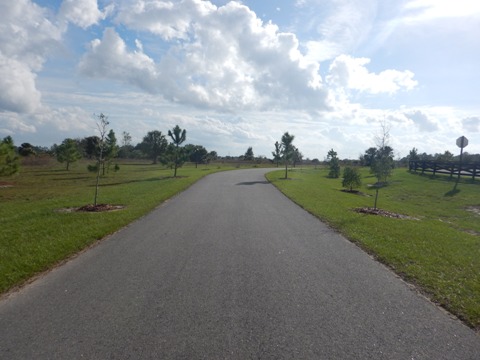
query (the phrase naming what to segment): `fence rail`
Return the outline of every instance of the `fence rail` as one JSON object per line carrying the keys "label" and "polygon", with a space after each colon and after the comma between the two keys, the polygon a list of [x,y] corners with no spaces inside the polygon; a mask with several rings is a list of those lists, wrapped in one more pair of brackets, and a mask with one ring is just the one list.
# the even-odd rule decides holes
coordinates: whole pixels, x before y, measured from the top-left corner
{"label": "fence rail", "polygon": [[433,173],[433,175],[440,174],[446,174],[452,177],[455,175],[458,176],[460,173],[460,176],[471,177],[473,181],[475,178],[480,176],[480,163],[468,163],[462,164],[454,162],[447,162],[425,161],[409,161],[409,170],[414,172],[421,171],[421,173]]}

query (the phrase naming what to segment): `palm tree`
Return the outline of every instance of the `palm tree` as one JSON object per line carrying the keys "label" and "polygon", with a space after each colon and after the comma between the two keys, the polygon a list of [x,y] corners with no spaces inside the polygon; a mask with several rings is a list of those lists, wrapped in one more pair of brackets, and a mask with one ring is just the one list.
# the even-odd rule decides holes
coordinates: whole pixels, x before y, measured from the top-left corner
{"label": "palm tree", "polygon": [[183,130],[177,125],[173,128],[173,132],[169,130],[168,134],[171,138],[175,146],[174,161],[174,177],[176,177],[178,164],[179,164],[179,154],[179,145],[183,143],[186,139],[186,131],[184,128]]}

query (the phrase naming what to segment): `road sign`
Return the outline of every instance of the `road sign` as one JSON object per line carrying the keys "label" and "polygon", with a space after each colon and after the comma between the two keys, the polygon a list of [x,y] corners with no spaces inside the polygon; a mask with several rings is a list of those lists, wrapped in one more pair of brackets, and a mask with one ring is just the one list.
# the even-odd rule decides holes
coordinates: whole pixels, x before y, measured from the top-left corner
{"label": "road sign", "polygon": [[456,141],[457,146],[463,149],[465,147],[468,145],[468,139],[464,136],[460,136],[462,137],[459,137]]}

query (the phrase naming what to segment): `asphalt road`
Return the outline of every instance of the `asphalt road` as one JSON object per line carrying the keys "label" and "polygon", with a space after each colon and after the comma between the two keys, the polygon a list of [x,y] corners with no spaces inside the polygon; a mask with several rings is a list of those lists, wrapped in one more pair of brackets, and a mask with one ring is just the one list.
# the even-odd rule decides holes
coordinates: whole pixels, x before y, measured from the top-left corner
{"label": "asphalt road", "polygon": [[220,173],[208,176],[180,195],[167,202],[145,217],[106,239],[98,245],[0,301],[0,359],[476,359],[480,359],[480,336],[419,295],[390,271],[287,199],[264,179],[265,169],[254,169]]}

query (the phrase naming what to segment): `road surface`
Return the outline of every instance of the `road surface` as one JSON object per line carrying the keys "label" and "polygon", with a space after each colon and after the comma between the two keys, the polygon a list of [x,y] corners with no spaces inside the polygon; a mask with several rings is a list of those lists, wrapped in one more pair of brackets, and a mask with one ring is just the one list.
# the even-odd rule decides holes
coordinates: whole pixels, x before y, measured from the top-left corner
{"label": "road surface", "polygon": [[389,270],[290,201],[264,179],[264,168],[220,173],[208,176],[178,196],[165,203],[150,214],[101,242],[96,246],[0,301],[0,359],[316,359],[480,359],[480,336],[419,295]]}

